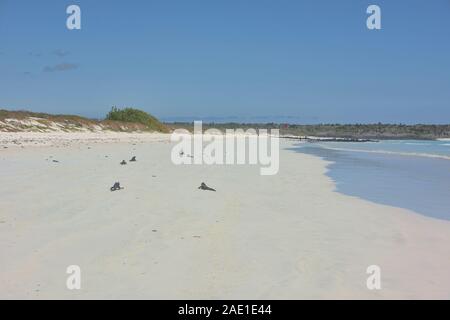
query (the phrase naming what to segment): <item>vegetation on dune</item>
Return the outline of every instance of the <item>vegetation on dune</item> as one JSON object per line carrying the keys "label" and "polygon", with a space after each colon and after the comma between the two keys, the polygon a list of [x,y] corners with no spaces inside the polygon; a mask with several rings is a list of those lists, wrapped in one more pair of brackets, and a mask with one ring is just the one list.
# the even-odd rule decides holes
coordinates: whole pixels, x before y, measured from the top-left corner
{"label": "vegetation on dune", "polygon": [[[127,132],[146,131],[170,132],[168,128],[154,117],[142,111],[131,108],[120,110],[114,107],[108,115],[106,120],[98,121],[100,120],[90,119],[75,115],[55,115],[44,113],[40,113],[25,111],[13,111],[0,109],[0,131],[14,132],[19,131],[41,131],[47,129],[51,131],[55,129],[54,125],[57,123],[60,130],[67,131],[76,131],[84,130],[95,131],[101,129],[106,130]],[[23,121],[21,122],[12,122],[8,119]]]}
{"label": "vegetation on dune", "polygon": [[54,114],[42,113],[32,112],[23,110],[15,111],[6,110],[0,109],[0,120],[9,118],[14,119],[25,119],[30,117],[50,120],[52,121],[56,121],[64,119],[65,120],[78,121],[82,122],[83,121],[90,121],[92,120],[75,115]]}
{"label": "vegetation on dune", "polygon": [[116,107],[113,107],[106,117],[106,120],[118,121],[143,124],[151,130],[162,132],[169,132],[166,126],[160,122],[153,116],[141,110],[129,108],[120,109]]}

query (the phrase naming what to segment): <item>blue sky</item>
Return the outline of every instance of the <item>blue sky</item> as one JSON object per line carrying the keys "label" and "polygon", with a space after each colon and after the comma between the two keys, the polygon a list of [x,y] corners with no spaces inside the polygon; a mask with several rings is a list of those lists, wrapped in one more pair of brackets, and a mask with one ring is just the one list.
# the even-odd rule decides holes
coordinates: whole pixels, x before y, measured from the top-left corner
{"label": "blue sky", "polygon": [[[76,114],[100,118],[114,105],[138,107],[164,119],[221,119],[300,122],[305,123],[335,122],[346,123],[363,122],[450,123],[450,0],[343,1],[257,0],[195,0],[123,1],[89,0],[76,1],[54,0],[29,1],[19,0],[0,0],[0,108]],[[382,12],[382,30],[371,31],[366,28],[366,8],[371,4],[380,5]],[[82,29],[69,31],[66,27],[66,7],[72,4],[80,5],[82,13]]]}

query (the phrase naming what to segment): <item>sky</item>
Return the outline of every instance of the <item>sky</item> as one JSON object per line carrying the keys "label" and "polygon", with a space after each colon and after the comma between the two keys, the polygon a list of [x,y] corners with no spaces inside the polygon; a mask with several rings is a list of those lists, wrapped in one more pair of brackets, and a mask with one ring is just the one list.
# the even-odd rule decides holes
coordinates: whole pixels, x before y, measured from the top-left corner
{"label": "sky", "polygon": [[[314,123],[450,123],[450,0],[398,0],[394,1],[336,0],[141,0],[118,1],[98,0],[67,1],[63,0],[0,0],[0,108],[87,116],[100,119],[114,106],[140,108],[164,120],[183,120]],[[66,8],[73,3],[81,7],[81,30],[68,30]],[[366,8],[374,3],[381,8],[381,30],[368,30]]]}

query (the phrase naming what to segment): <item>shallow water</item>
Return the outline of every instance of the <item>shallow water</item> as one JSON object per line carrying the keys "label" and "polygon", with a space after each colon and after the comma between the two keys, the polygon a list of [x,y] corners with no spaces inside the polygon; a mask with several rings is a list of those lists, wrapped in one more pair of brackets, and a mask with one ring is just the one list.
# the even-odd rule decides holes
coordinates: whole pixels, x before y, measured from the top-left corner
{"label": "shallow water", "polygon": [[378,203],[409,209],[424,215],[441,219],[450,220],[450,142],[446,141],[398,141],[385,141],[377,143],[357,143],[335,142],[308,143],[297,145],[294,151],[315,155],[332,162],[328,167],[327,175],[336,182],[337,191],[348,195],[355,196]]}

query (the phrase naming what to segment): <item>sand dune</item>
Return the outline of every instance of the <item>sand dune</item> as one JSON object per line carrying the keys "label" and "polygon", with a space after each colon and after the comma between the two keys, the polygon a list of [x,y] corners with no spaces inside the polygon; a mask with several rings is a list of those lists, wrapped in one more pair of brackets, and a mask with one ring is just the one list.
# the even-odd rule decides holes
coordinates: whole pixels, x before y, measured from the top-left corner
{"label": "sand dune", "polygon": [[[198,299],[202,298],[249,299],[359,298],[363,299],[396,298],[450,298],[450,223],[421,216],[406,210],[375,204],[334,192],[334,183],[325,176],[326,162],[318,158],[285,150],[291,143],[281,142],[280,172],[274,176],[260,176],[258,167],[249,165],[215,166],[200,165],[174,166],[170,159],[171,144],[167,135],[129,134],[0,133],[0,250],[0,298],[53,299],[136,298]],[[366,288],[366,268],[373,263],[381,267],[382,289],[371,291]],[[67,290],[66,285],[68,265],[80,265],[82,272],[82,290]],[[201,191],[197,188],[204,181],[218,192]],[[108,189],[118,180],[125,189],[115,192]],[[136,155],[138,162],[119,166],[119,161],[128,160]]]}

